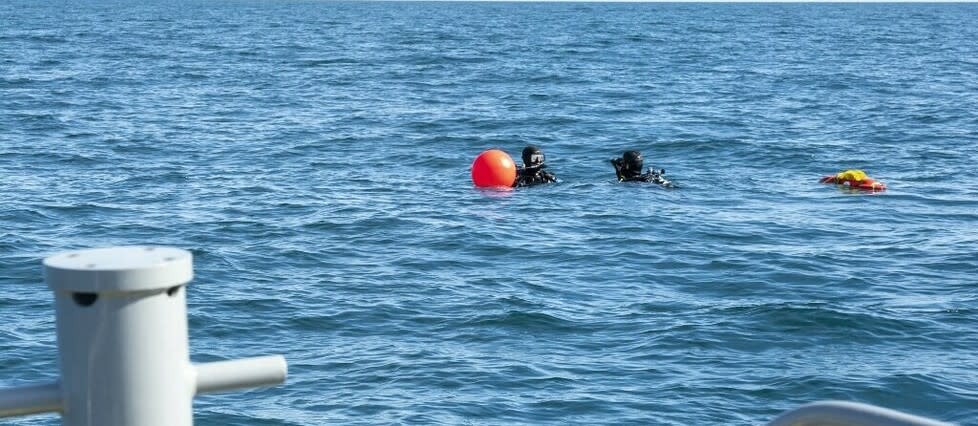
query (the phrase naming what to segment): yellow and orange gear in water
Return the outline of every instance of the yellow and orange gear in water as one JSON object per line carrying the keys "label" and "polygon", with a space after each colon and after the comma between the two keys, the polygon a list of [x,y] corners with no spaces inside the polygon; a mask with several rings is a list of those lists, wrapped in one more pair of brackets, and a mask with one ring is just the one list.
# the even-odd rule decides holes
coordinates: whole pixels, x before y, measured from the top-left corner
{"label": "yellow and orange gear in water", "polygon": [[863,170],[850,169],[838,173],[835,175],[826,176],[820,179],[820,183],[843,185],[855,189],[877,192],[886,190],[886,185],[871,178]]}

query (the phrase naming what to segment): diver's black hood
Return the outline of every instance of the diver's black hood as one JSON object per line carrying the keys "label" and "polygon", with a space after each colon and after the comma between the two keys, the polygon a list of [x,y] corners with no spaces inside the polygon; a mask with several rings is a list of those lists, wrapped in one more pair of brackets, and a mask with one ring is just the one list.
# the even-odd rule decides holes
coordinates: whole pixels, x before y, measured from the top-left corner
{"label": "diver's black hood", "polygon": [[528,145],[523,149],[522,154],[522,158],[524,166],[528,168],[534,167],[538,167],[544,163],[544,155],[541,149],[534,145]]}
{"label": "diver's black hood", "polygon": [[641,174],[643,166],[643,158],[641,153],[637,151],[627,151],[623,153],[622,160],[624,172],[631,174]]}

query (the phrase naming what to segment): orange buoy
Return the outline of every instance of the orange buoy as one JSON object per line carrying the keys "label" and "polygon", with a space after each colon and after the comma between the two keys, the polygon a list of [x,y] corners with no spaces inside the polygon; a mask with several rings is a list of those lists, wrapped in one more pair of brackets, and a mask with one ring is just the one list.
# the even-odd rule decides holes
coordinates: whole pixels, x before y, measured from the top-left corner
{"label": "orange buoy", "polygon": [[472,180],[476,187],[504,187],[511,188],[516,178],[516,166],[511,156],[503,151],[495,149],[491,149],[483,152],[472,162],[471,173]]}

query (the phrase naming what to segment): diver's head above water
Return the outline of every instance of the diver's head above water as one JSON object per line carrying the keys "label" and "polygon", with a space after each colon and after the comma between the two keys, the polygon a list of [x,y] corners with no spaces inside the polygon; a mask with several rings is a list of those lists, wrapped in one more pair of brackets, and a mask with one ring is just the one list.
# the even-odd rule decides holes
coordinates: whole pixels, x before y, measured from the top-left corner
{"label": "diver's head above water", "polygon": [[642,154],[638,151],[624,151],[622,158],[622,171],[631,174],[641,174],[643,166],[643,159]]}
{"label": "diver's head above water", "polygon": [[534,145],[527,145],[522,152],[522,158],[525,168],[537,168],[543,166],[545,161],[545,157],[541,149]]}

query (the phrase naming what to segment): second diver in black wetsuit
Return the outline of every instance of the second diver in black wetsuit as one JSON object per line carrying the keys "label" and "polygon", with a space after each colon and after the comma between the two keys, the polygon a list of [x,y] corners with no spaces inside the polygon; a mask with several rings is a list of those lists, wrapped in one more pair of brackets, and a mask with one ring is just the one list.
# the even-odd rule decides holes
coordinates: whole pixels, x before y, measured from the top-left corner
{"label": "second diver in black wetsuit", "polygon": [[615,158],[610,160],[615,169],[617,177],[619,182],[643,182],[654,183],[665,186],[672,186],[672,183],[664,177],[665,173],[664,169],[657,170],[650,168],[646,173],[642,174],[643,164],[642,154],[637,151],[625,151],[621,158]]}
{"label": "second diver in black wetsuit", "polygon": [[537,146],[529,145],[523,149],[522,154],[523,166],[518,168],[516,179],[513,185],[515,187],[520,187],[548,183],[553,183],[557,182],[555,175],[545,170],[546,166],[544,153]]}

